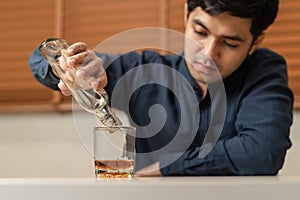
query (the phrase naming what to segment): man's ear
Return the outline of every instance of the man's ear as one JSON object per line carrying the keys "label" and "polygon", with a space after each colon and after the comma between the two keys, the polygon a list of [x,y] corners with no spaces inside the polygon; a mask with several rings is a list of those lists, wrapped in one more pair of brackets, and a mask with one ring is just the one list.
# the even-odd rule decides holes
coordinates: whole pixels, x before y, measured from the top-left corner
{"label": "man's ear", "polygon": [[185,27],[188,19],[188,8],[187,3],[185,3],[184,8],[184,25]]}
{"label": "man's ear", "polygon": [[253,43],[251,48],[249,52],[249,54],[252,54],[255,49],[258,48],[258,47],[263,41],[265,37],[265,33],[264,32],[260,34]]}

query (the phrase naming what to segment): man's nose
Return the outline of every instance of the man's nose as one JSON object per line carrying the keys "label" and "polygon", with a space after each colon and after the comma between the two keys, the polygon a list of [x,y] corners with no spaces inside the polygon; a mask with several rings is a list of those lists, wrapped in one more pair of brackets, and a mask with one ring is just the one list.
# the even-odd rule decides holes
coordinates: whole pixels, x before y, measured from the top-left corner
{"label": "man's nose", "polygon": [[215,38],[211,38],[209,39],[205,42],[203,50],[203,55],[204,53],[205,57],[210,59],[215,60],[219,54],[218,49],[217,40]]}

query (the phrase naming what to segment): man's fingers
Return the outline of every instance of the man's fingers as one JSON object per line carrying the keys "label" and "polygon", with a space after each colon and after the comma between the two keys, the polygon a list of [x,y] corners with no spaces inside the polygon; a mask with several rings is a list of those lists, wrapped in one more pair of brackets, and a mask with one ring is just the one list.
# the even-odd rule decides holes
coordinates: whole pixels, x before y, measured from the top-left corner
{"label": "man's fingers", "polygon": [[100,76],[100,77],[94,80],[91,84],[94,89],[103,89],[107,84],[107,78],[106,73],[103,69],[103,71]]}
{"label": "man's fingers", "polygon": [[83,65],[84,63],[88,63],[90,60],[88,56],[88,52],[84,51],[86,52],[81,52],[75,55],[71,56],[70,55],[67,59],[67,62],[68,66],[74,67],[75,66]]}
{"label": "man's fingers", "polygon": [[63,95],[68,96],[72,95],[71,94],[71,93],[64,83],[60,80],[60,83],[59,81],[58,86]]}
{"label": "man's fingers", "polygon": [[68,55],[71,56],[77,54],[86,50],[87,48],[87,44],[83,42],[77,42],[71,45],[70,46],[67,51]]}
{"label": "man's fingers", "polygon": [[[105,87],[107,83],[107,79],[105,71],[103,65],[102,59],[97,56],[92,50],[88,49],[86,43],[78,42],[71,45],[67,50],[65,63],[60,63],[63,65],[64,75],[65,80],[69,82],[71,86],[76,82],[76,78],[80,78],[77,80],[82,82],[79,83],[81,84],[85,83],[83,82],[84,80],[88,84],[95,89],[101,89]],[[67,96],[71,95],[71,93],[63,82],[59,82],[58,86],[63,94]],[[76,68],[78,71],[76,71],[76,75],[72,72],[74,72],[72,68]]]}
{"label": "man's fingers", "polygon": [[96,79],[100,77],[104,71],[103,64],[102,60],[98,57],[92,52],[89,53],[89,54],[81,65],[81,67],[78,72],[77,75],[81,78],[87,78],[92,77]]}
{"label": "man's fingers", "polygon": [[97,87],[99,89],[103,89],[107,84],[107,78],[105,70],[103,70],[99,79]]}

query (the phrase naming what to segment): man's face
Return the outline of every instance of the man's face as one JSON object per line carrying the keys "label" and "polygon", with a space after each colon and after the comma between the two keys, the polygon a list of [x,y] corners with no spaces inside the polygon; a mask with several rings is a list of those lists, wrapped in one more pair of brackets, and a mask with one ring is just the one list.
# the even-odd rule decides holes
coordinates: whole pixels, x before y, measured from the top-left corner
{"label": "man's face", "polygon": [[220,74],[223,79],[230,75],[238,68],[255,45],[252,45],[253,37],[250,32],[251,20],[237,17],[225,13],[215,16],[211,16],[205,12],[198,6],[189,16],[186,23],[186,29],[185,34],[186,38],[185,45],[185,57],[187,61],[187,66],[192,76],[198,84],[210,83],[220,79]]}

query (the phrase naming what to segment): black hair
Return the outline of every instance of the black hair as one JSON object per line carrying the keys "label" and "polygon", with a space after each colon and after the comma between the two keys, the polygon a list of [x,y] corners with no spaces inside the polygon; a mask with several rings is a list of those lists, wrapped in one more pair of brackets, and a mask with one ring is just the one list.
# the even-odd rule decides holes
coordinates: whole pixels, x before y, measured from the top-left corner
{"label": "black hair", "polygon": [[227,12],[231,15],[243,18],[248,18],[252,20],[252,23],[250,31],[252,35],[254,40],[265,30],[273,23],[277,15],[278,9],[279,0],[188,0],[188,16],[195,8],[199,6],[203,10],[210,15],[218,15],[222,13]]}

